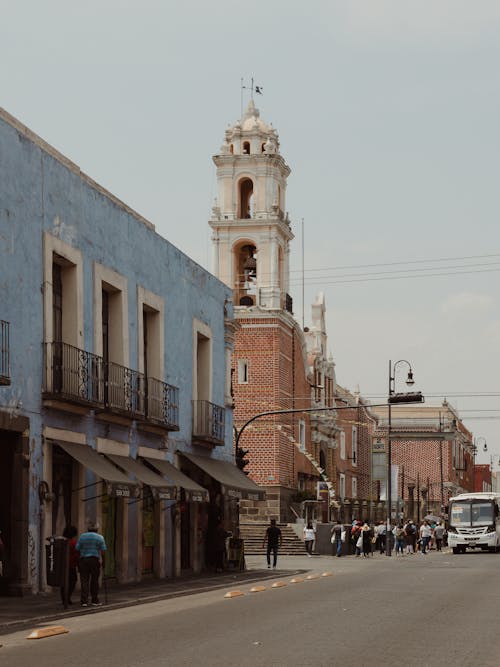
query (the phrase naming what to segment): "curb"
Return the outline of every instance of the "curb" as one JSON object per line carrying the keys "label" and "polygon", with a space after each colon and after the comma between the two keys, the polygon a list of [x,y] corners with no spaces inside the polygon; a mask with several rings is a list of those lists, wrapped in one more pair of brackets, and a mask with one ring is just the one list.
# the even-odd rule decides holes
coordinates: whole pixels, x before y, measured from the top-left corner
{"label": "curb", "polygon": [[122,608],[137,606],[154,602],[215,591],[226,588],[235,583],[239,585],[252,584],[265,580],[288,577],[305,573],[305,570],[283,570],[278,573],[275,569],[272,574],[265,569],[246,578],[242,578],[238,580],[237,576],[230,574],[226,577],[226,581],[220,581],[212,584],[199,582],[199,586],[157,593],[136,599],[130,599],[109,603],[97,608],[90,607],[85,609],[77,608],[42,614],[0,623],[0,636],[22,630],[35,624],[39,624],[58,619],[64,619],[116,610]]}

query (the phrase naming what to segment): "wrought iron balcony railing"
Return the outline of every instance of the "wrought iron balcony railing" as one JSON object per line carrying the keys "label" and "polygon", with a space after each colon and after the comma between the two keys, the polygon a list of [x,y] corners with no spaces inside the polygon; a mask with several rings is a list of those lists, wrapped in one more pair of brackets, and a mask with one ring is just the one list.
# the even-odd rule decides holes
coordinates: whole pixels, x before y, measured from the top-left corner
{"label": "wrought iron balcony railing", "polygon": [[148,420],[156,423],[170,430],[179,430],[179,389],[155,378],[147,377],[147,388],[146,415]]}
{"label": "wrought iron balcony railing", "polygon": [[225,409],[222,407],[205,400],[193,401],[193,440],[199,444],[220,445],[224,445],[225,423]]}
{"label": "wrought iron balcony railing", "polygon": [[99,406],[104,405],[104,372],[102,358],[94,354],[85,351],[66,343],[59,342],[45,343],[45,360],[44,391],[46,395],[54,396],[68,401]]}
{"label": "wrought iron balcony railing", "polygon": [[168,430],[179,430],[178,388],[153,378],[147,378],[141,373],[112,362],[105,363],[101,357],[63,342],[54,342],[44,344],[45,356],[44,397],[90,406],[119,413],[130,418],[151,422]]}
{"label": "wrought iron balcony railing", "polygon": [[9,323],[0,319],[0,385],[10,385],[10,364],[9,353],[10,349],[9,344]]}
{"label": "wrought iron balcony railing", "polygon": [[105,404],[107,408],[133,416],[138,418],[145,417],[145,378],[143,374],[128,368],[112,362],[104,363],[104,386]]}

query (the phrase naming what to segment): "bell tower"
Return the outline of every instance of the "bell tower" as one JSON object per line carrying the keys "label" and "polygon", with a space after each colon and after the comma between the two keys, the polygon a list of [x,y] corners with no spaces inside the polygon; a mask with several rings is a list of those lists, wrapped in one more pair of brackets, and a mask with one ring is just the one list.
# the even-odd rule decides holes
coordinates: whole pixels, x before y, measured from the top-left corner
{"label": "bell tower", "polygon": [[266,310],[286,310],[292,313],[292,302],[289,293],[289,243],[294,238],[285,209],[286,186],[290,170],[280,153],[278,132],[263,120],[251,99],[243,117],[226,130],[224,142],[219,151],[213,158],[216,168],[218,195],[214,203],[210,225],[213,231],[214,274],[233,289],[235,310],[253,307]]}

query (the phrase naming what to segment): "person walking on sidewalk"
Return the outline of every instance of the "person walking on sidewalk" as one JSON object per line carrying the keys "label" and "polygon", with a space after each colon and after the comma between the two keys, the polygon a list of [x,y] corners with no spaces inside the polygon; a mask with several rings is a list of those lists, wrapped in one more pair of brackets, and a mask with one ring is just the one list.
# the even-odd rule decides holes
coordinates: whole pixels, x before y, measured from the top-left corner
{"label": "person walking on sidewalk", "polygon": [[102,566],[104,569],[105,559],[106,544],[103,536],[98,533],[98,528],[96,524],[92,522],[88,524],[88,531],[81,534],[76,545],[76,550],[80,553],[79,565],[81,588],[81,607],[88,607],[89,588],[90,588],[91,602],[92,606],[101,606],[98,595],[99,591],[99,577],[102,561]]}
{"label": "person walking on sidewalk", "polygon": [[270,525],[267,529],[263,541],[262,548],[264,548],[267,540],[267,567],[271,568],[271,551],[273,554],[273,569],[275,569],[277,565],[278,550],[282,545],[282,534],[280,529],[276,525],[276,519],[270,519]]}
{"label": "person walking on sidewalk", "polygon": [[[67,603],[71,605],[73,600],[71,598],[77,582],[77,571],[79,559],[79,554],[75,547],[77,542],[76,537],[78,534],[76,527],[72,525],[67,525],[63,532],[63,536],[69,541],[68,581]],[[61,599],[64,605],[65,601],[65,584],[60,589]]]}
{"label": "person walking on sidewalk", "polygon": [[307,526],[304,526],[303,533],[305,547],[308,557],[312,556],[313,547],[315,539],[316,532],[311,522],[308,522]]}
{"label": "person walking on sidewalk", "polygon": [[445,529],[441,522],[439,521],[436,526],[434,530],[434,535],[436,546],[437,551],[442,551],[443,540],[445,531]]}
{"label": "person walking on sidewalk", "polygon": [[335,546],[336,552],[336,556],[341,558],[342,552],[342,548],[343,544],[346,534],[343,525],[337,520],[331,531],[331,543]]}
{"label": "person walking on sidewalk", "polygon": [[431,527],[425,519],[420,528],[421,548],[421,553],[426,556],[428,545],[432,535],[432,531]]}

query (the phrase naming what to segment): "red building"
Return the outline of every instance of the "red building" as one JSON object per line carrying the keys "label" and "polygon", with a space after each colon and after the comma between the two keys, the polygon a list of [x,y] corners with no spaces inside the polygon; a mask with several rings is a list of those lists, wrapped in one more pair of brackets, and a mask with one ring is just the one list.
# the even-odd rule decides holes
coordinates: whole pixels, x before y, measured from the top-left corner
{"label": "red building", "polygon": [[488,492],[492,491],[492,475],[491,466],[488,464],[476,464],[474,467],[474,491],[481,492]]}

